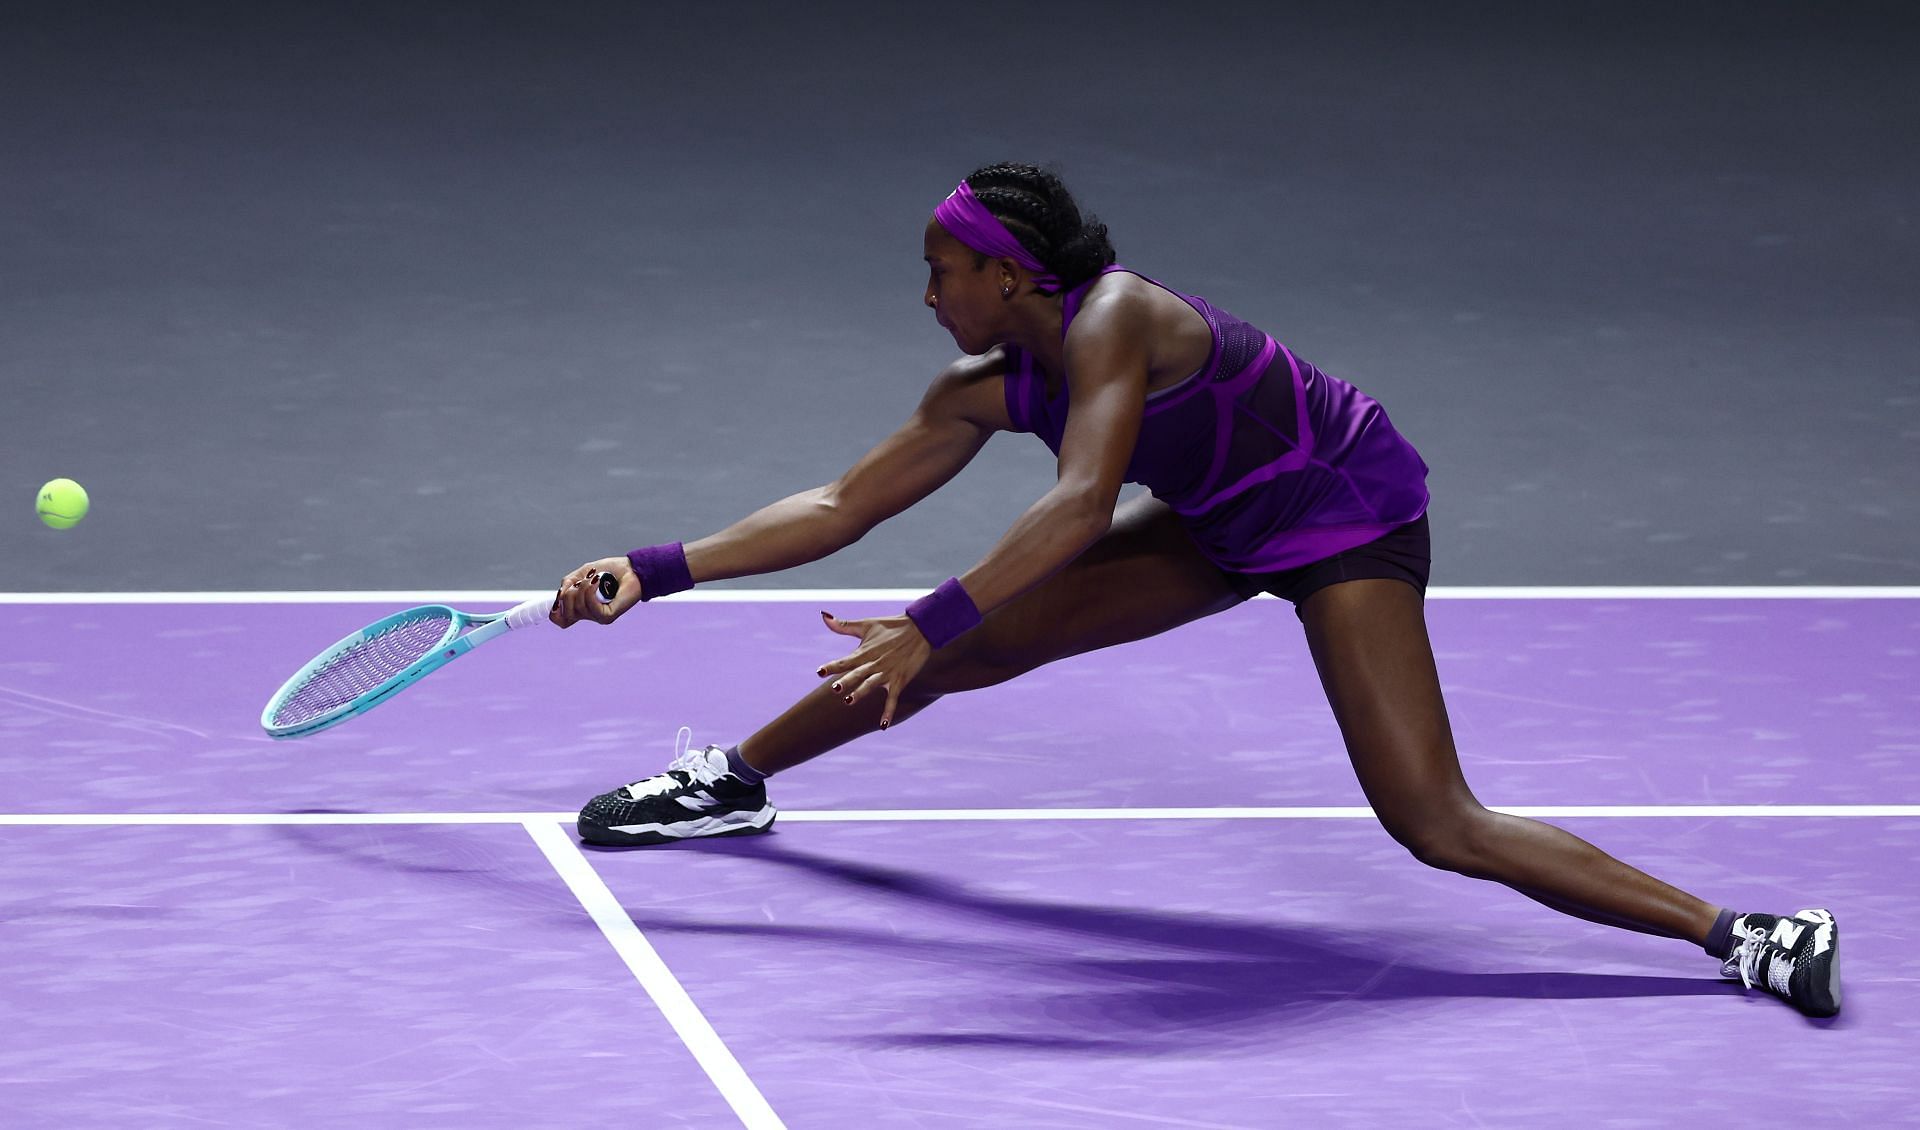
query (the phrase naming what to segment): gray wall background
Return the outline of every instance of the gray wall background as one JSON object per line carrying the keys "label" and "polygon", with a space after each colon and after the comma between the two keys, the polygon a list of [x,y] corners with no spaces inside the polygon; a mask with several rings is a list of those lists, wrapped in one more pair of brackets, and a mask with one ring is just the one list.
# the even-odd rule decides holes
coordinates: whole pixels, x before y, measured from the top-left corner
{"label": "gray wall background", "polygon": [[[1920,584],[1920,256],[1920,42],[1904,4],[1013,4],[952,4],[0,4],[0,488],[0,590],[538,588],[586,558],[708,532],[777,496],[827,480],[904,418],[952,346],[920,304],[919,231],[934,204],[972,167],[1005,157],[1052,163],[1111,229],[1124,262],[1231,309],[1380,399],[1433,466],[1436,584]],[[948,490],[831,561],[740,585],[917,586],[966,569],[1050,481],[1050,457],[1032,437],[999,437]],[[64,534],[39,527],[29,498],[56,474],[89,486],[94,514]]]}

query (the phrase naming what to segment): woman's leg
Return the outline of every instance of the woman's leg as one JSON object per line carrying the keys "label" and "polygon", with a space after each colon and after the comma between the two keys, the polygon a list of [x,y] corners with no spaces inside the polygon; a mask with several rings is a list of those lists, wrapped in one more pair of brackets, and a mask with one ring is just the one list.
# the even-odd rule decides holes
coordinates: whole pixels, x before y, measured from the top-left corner
{"label": "woman's leg", "polygon": [[[896,705],[895,726],[945,694],[995,685],[1054,660],[1154,635],[1240,603],[1225,574],[1204,559],[1170,508],[1146,495],[1120,508],[1108,533],[1058,574],[987,615],[979,626],[933,656]],[[849,707],[823,683],[742,743],[738,754],[752,767],[769,774],[787,769],[877,729],[885,695],[872,695]],[[823,647],[847,640],[823,636]]]}
{"label": "woman's leg", "polygon": [[1476,800],[1464,780],[1450,730],[1418,590],[1398,580],[1373,579],[1334,584],[1307,597],[1300,609],[1310,650],[1364,792],[1388,833],[1428,865],[1504,884],[1557,910],[1596,922],[1705,944],[1719,908],[1627,866],[1564,830],[1532,820],[1490,812]]}

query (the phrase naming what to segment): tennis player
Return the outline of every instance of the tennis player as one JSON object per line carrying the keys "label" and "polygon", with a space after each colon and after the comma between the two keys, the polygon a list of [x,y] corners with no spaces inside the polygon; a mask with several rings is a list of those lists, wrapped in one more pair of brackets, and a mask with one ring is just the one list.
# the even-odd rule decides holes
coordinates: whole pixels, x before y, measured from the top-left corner
{"label": "tennis player", "polygon": [[[924,232],[925,304],[964,354],[936,377],[910,419],[833,483],[787,497],[700,541],[650,546],[583,565],[565,578],[551,616],[555,623],[612,622],[637,603],[714,580],[775,572],[829,556],[933,492],[965,467],[995,431],[1033,432],[1058,455],[1057,480],[974,566],[892,616],[846,621],[823,612],[826,628],[858,642],[850,653],[819,668],[820,686],[735,747],[683,751],[663,773],[592,798],[578,817],[581,838],[594,844],[637,845],[765,831],[775,819],[765,780],[856,738],[903,721],[947,694],[998,684],[1054,660],[1152,636],[1268,592],[1293,604],[1362,789],[1387,832],[1424,864],[1504,885],[1574,917],[1699,944],[1747,987],[1770,990],[1812,1016],[1840,1009],[1836,922],[1827,910],[1738,914],[1665,884],[1549,824],[1486,810],[1468,788],[1456,753],[1423,613],[1430,558],[1425,464],[1375,400],[1304,361],[1271,336],[1208,303],[1118,266],[1105,226],[1084,215],[1056,175],[1028,164],[997,164],[972,173],[939,205]],[[618,577],[618,596],[605,606],[590,596],[599,573]],[[1123,481],[1152,490],[1115,511]]]}

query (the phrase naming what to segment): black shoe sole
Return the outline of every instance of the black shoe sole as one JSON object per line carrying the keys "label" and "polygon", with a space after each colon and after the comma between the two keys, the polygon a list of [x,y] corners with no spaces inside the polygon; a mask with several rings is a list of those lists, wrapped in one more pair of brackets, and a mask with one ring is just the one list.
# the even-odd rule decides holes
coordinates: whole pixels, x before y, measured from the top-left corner
{"label": "black shoe sole", "polygon": [[583,817],[577,821],[577,832],[584,842],[600,846],[653,846],[698,840],[762,834],[771,830],[777,818],[777,811],[769,809],[766,823],[758,825],[744,825],[724,830],[677,835],[662,831],[627,832],[606,827]]}

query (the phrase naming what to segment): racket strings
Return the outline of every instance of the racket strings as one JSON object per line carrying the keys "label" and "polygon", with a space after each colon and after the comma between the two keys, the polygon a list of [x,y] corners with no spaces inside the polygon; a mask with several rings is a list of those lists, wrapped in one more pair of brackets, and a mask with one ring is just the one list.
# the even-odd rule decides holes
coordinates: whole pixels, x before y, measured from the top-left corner
{"label": "racket strings", "polygon": [[446,637],[453,620],[448,614],[438,613],[400,622],[345,649],[320,666],[277,710],[272,723],[282,726],[297,725],[332,711],[375,689],[436,649]]}

